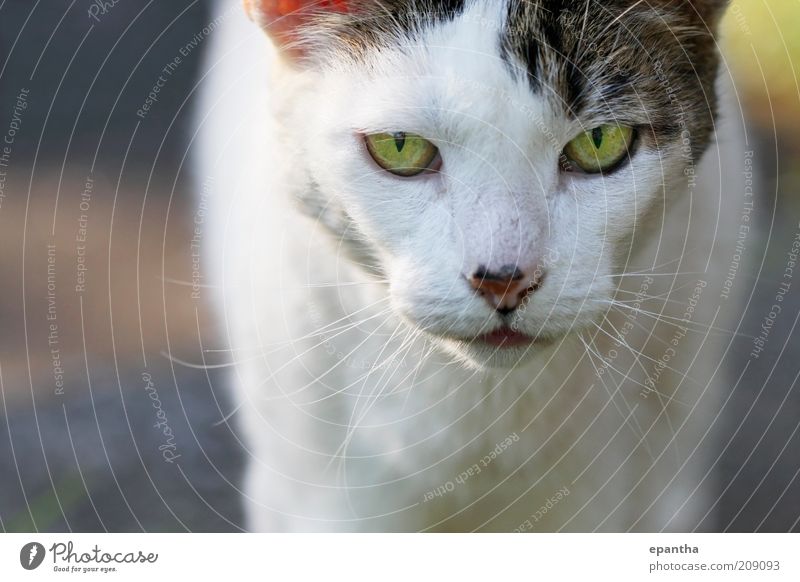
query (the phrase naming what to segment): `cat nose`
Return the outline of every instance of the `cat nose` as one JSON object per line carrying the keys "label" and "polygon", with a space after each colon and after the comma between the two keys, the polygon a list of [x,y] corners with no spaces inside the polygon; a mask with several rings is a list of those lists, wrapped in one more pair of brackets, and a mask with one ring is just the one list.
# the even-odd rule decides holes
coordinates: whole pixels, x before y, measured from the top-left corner
{"label": "cat nose", "polygon": [[525,299],[539,288],[542,278],[542,272],[537,268],[532,270],[528,275],[516,265],[506,265],[497,270],[490,270],[483,266],[479,266],[469,279],[471,285],[489,304],[493,308],[502,315],[510,314],[521,305]]}

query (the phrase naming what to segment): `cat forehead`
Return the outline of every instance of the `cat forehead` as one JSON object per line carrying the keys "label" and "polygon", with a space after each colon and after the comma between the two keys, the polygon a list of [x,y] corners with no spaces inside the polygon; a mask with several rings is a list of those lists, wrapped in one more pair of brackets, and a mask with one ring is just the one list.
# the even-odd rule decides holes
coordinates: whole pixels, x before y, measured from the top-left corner
{"label": "cat forehead", "polygon": [[[463,52],[460,62],[452,64],[466,72],[477,64],[470,61],[470,51],[495,58],[496,64],[534,93],[545,97],[571,117],[602,117],[615,110],[624,110],[658,130],[673,130],[666,114],[676,100],[712,105],[713,79],[717,64],[714,40],[695,7],[701,4],[718,3],[722,0],[554,0],[384,0],[380,2],[352,0],[349,13],[326,15],[309,27],[307,41],[310,46],[335,43],[337,51],[318,51],[322,61],[335,68],[341,66],[343,56],[357,63],[375,67],[388,66],[381,58],[382,54],[404,52],[416,63],[442,55],[441,47]],[[652,119],[644,109],[661,112]],[[413,49],[422,46],[429,48],[427,53]],[[698,112],[687,111],[689,117]]]}

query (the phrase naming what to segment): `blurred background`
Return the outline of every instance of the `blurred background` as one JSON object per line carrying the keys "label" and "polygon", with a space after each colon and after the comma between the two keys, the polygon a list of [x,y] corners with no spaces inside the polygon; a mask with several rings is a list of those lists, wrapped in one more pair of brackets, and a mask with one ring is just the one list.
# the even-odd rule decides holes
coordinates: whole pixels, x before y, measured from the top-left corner
{"label": "blurred background", "polygon": [[[188,158],[193,136],[192,107],[201,77],[203,50],[214,30],[209,1],[0,0],[0,529],[10,531],[238,531],[243,527],[238,502],[243,449],[225,418],[230,411],[223,344],[218,346],[202,280],[202,263],[191,243],[200,185],[193,184]],[[753,291],[726,367],[731,383],[716,474],[720,490],[710,528],[728,531],[800,531],[800,334],[793,333],[800,313],[800,282],[791,288],[764,353],[740,373],[765,316],[769,313],[800,218],[800,0],[735,0],[725,20],[721,40],[750,129],[748,136],[760,180],[755,195],[759,224],[745,251],[755,270],[742,276]],[[161,76],[156,100],[147,100]]]}

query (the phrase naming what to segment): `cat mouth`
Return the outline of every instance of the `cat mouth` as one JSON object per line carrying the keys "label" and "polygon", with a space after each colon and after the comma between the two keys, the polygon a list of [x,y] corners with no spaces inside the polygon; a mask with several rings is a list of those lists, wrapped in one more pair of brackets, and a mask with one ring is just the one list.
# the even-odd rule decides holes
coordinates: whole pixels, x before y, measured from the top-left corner
{"label": "cat mouth", "polygon": [[489,346],[502,349],[509,348],[523,347],[533,344],[537,339],[515,330],[508,326],[502,326],[488,333],[476,337],[475,341],[483,343]]}

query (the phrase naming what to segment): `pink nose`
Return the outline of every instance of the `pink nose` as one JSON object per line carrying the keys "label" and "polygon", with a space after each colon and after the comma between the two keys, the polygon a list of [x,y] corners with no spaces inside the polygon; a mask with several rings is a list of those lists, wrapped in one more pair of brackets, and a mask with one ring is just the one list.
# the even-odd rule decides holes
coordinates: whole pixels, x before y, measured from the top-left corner
{"label": "pink nose", "polygon": [[495,271],[491,271],[482,265],[478,268],[469,280],[472,287],[500,314],[506,315],[514,311],[525,299],[539,288],[542,277],[538,270],[530,277],[518,267],[513,265],[506,265]]}

